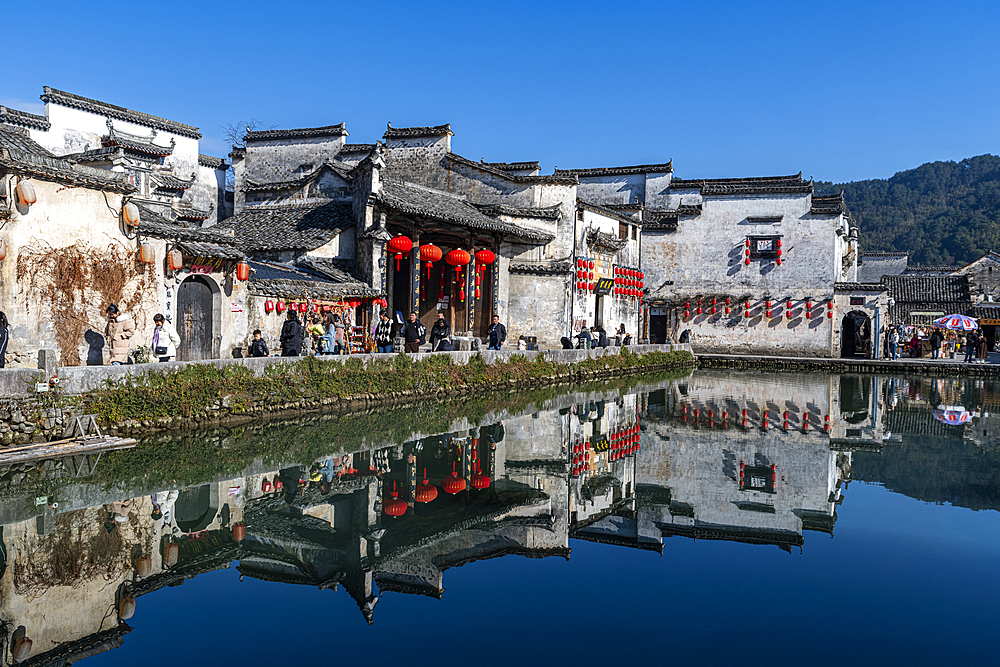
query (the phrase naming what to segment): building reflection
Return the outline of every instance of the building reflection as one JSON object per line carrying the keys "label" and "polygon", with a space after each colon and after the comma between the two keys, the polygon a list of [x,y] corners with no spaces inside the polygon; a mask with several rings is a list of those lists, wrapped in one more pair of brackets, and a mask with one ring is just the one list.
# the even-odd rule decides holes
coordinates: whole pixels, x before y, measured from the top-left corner
{"label": "building reflection", "polygon": [[747,375],[701,372],[692,376],[623,393],[616,391],[568,393],[552,400],[542,409],[376,449],[338,452],[318,460],[273,470],[248,469],[240,476],[181,489],[140,489],[124,500],[93,486],[69,487],[61,508],[39,507],[20,497],[0,507],[6,558],[0,615],[7,623],[9,647],[20,637],[30,640],[29,660],[36,664],[67,664],[121,644],[134,606],[142,606],[144,596],[212,570],[235,567],[239,577],[347,592],[369,624],[382,596],[411,594],[442,598],[448,569],[507,555],[570,558],[572,539],[663,552],[663,538],[674,536],[802,548],[804,531],[833,532],[843,492],[851,478],[852,451],[879,449],[886,436],[882,422],[887,392],[877,378]]}

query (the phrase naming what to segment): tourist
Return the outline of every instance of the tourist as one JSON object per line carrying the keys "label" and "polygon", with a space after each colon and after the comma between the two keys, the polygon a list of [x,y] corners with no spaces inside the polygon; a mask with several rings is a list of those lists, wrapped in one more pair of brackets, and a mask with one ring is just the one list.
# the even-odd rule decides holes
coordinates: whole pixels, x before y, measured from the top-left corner
{"label": "tourist", "polygon": [[616,340],[615,342],[616,346],[622,346],[626,336],[626,331],[624,323],[621,323],[617,330],[615,332],[615,336]]}
{"label": "tourist", "polygon": [[976,349],[979,336],[978,332],[972,331],[966,335],[965,350],[965,356],[964,363],[971,363],[976,355]]}
{"label": "tourist", "polygon": [[989,355],[988,348],[988,341],[985,335],[979,332],[976,348],[977,363],[986,363]]}
{"label": "tourist", "polygon": [[306,327],[306,331],[311,338],[312,348],[316,354],[322,354],[323,350],[321,338],[324,334],[324,328],[318,316],[314,315],[311,319],[310,324]]}
{"label": "tourist", "polygon": [[303,342],[303,329],[298,319],[297,311],[289,309],[286,316],[286,320],[283,324],[280,336],[281,351],[281,356],[299,356]]}
{"label": "tourist", "polygon": [[106,308],[108,320],[105,331],[105,337],[109,344],[111,365],[120,365],[127,361],[130,346],[128,341],[135,335],[135,327],[132,317],[126,313],[120,313],[118,305],[113,303]]}
{"label": "tourist", "polygon": [[917,358],[922,356],[922,343],[918,334],[918,330],[915,329],[909,344],[910,356],[912,358]]}
{"label": "tourist", "polygon": [[890,359],[894,360],[898,359],[898,350],[900,339],[900,333],[897,327],[891,327],[889,331],[887,340],[888,342],[888,350]]}
{"label": "tourist", "polygon": [[492,323],[487,332],[489,342],[488,349],[493,350],[500,350],[507,337],[507,332],[506,328],[500,321],[499,316],[494,315],[492,319]]}
{"label": "tourist", "polygon": [[253,338],[249,348],[249,357],[266,357],[269,355],[269,351],[266,342],[265,342],[259,329],[255,329],[252,334]]}
{"label": "tourist", "polygon": [[573,343],[569,337],[563,336],[560,340],[563,349],[573,349]]}
{"label": "tourist", "polygon": [[447,352],[456,351],[454,345],[449,338],[444,338],[440,340],[438,346],[437,351]]}
{"label": "tourist", "polygon": [[411,312],[408,317],[408,322],[405,322],[399,333],[404,339],[405,343],[404,347],[406,352],[410,352],[415,353],[419,352],[420,345],[425,342],[426,329],[418,319],[416,312]]}
{"label": "tourist", "polygon": [[679,344],[685,344],[690,342],[691,334],[691,329],[685,329],[681,334],[679,340]]}
{"label": "tourist", "polygon": [[944,337],[940,330],[936,328],[930,336],[930,341],[932,352],[932,359],[940,359],[940,351]]}
{"label": "tourist", "polygon": [[609,339],[606,332],[602,326],[596,326],[595,328],[598,334],[598,341],[597,345],[602,348],[606,348],[610,345]]}
{"label": "tourist", "polygon": [[387,311],[382,309],[379,316],[380,320],[375,330],[373,338],[376,344],[378,353],[393,353],[393,340],[395,336],[395,325],[391,320]]}
{"label": "tourist", "polygon": [[574,337],[578,339],[576,349],[590,349],[592,344],[592,339],[589,328],[584,324],[582,327],[580,332]]}
{"label": "tourist", "polygon": [[173,360],[176,355],[176,347],[180,345],[180,338],[172,324],[165,320],[164,314],[156,313],[153,318],[155,326],[151,343],[151,349],[160,362],[168,362]]}
{"label": "tourist", "polygon": [[432,351],[438,350],[438,343],[442,340],[451,337],[451,328],[449,324],[446,320],[443,312],[438,311],[437,318],[432,327],[430,335],[430,342]]}
{"label": "tourist", "polygon": [[320,354],[327,355],[334,354],[335,346],[335,330],[336,316],[330,311],[326,311],[323,317],[323,322],[321,326],[322,332],[320,338]]}
{"label": "tourist", "polygon": [[517,349],[520,351],[528,351],[528,346],[527,341],[523,335],[518,337]]}
{"label": "tourist", "polygon": [[6,353],[10,336],[10,328],[8,320],[4,312],[0,310],[0,368],[4,368],[6,363]]}
{"label": "tourist", "polygon": [[345,324],[341,319],[339,315],[333,315],[333,340],[334,338],[333,354],[338,355],[349,354],[349,350],[347,345],[346,330]]}

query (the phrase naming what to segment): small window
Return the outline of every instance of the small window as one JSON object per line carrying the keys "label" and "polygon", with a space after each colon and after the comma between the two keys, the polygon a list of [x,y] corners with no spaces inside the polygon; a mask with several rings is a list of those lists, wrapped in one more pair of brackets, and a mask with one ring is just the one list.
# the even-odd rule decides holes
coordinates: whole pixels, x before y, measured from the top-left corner
{"label": "small window", "polygon": [[776,259],[779,257],[778,250],[780,241],[780,237],[776,236],[756,236],[752,237],[748,237],[750,242],[750,260],[761,260]]}
{"label": "small window", "polygon": [[578,209],[577,212],[577,220],[579,221],[583,221],[584,219],[584,213],[583,209]]}
{"label": "small window", "polygon": [[619,239],[624,240],[628,239],[629,237],[628,225],[623,222],[619,222]]}

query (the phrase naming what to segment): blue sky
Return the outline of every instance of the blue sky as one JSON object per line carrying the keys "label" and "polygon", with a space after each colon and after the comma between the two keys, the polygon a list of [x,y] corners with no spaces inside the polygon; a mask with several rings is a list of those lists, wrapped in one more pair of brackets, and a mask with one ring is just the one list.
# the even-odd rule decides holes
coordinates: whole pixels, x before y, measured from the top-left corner
{"label": "blue sky", "polygon": [[469,158],[493,161],[541,160],[543,170],[673,161],[676,176],[688,178],[802,173],[820,180],[843,181],[882,177],[934,160],[951,160],[1000,151],[997,111],[1000,94],[1000,3],[880,2],[555,2],[459,3],[219,2],[125,3],[52,0],[47,3],[5,3],[5,51],[11,58],[0,80],[0,104],[37,112],[43,84],[197,126],[204,134],[202,153],[228,154],[223,125],[257,119],[266,127],[305,127],[347,122],[351,142],[368,143],[382,136],[387,120],[397,126],[453,123],[453,150]]}

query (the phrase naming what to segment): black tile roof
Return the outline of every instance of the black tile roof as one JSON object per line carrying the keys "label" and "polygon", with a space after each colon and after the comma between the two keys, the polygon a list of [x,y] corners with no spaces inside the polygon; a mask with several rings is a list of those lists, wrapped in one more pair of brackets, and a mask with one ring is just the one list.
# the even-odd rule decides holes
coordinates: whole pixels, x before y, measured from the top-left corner
{"label": "black tile roof", "polygon": [[568,261],[558,261],[554,262],[511,262],[509,268],[510,273],[529,274],[567,274],[572,270],[573,266],[572,262]]}
{"label": "black tile roof", "polygon": [[246,255],[231,247],[202,242],[185,240],[176,242],[176,245],[185,255],[196,257],[209,257],[238,260],[244,259]]}
{"label": "black tile roof", "polygon": [[233,246],[235,239],[229,230],[219,227],[202,228],[186,226],[169,220],[147,206],[140,203],[136,203],[140,211],[140,218],[138,226],[138,231],[140,235],[174,241],[189,241]]}
{"label": "black tile roof", "polygon": [[313,180],[321,171],[329,169],[333,171],[344,180],[350,180],[351,165],[328,159],[311,171],[294,178],[281,181],[256,181],[248,178],[244,187],[244,192],[271,192],[298,188]]}
{"label": "black tile roof", "polygon": [[947,303],[971,303],[971,295],[968,276],[884,276],[881,281],[888,289],[892,297],[898,302],[905,302],[909,304],[926,302]]}
{"label": "black tile roof", "polygon": [[553,174],[567,176],[574,175],[580,178],[613,175],[649,174],[652,173],[673,173],[672,160],[666,163],[637,165],[616,167],[587,168],[581,169],[555,169]]}
{"label": "black tile roof", "polygon": [[328,203],[264,205],[247,206],[241,213],[226,220],[223,225],[234,232],[236,245],[249,254],[272,251],[312,250],[328,243],[339,231],[356,225],[351,203],[332,202]]}
{"label": "black tile roof", "polygon": [[411,184],[384,180],[380,191],[375,197],[378,202],[397,211],[413,215],[419,215],[469,228],[496,232],[502,235],[536,242],[547,243],[553,239],[554,235],[527,229],[491,218],[463,199],[441,191]]}
{"label": "black tile roof", "polygon": [[615,252],[619,251],[627,245],[628,239],[620,239],[613,235],[601,232],[596,230],[591,230],[587,236],[587,243],[592,248],[599,248],[606,251]]}
{"label": "black tile roof", "polygon": [[227,169],[228,165],[224,158],[218,158],[202,154],[198,154],[198,163],[203,166],[215,169]]}
{"label": "black tile roof", "polygon": [[813,195],[811,199],[811,206],[810,213],[814,215],[825,215],[829,214],[836,215],[842,214],[847,212],[846,203],[842,193],[835,195]]}
{"label": "black tile roof", "polygon": [[391,123],[387,123],[387,129],[383,136],[384,139],[437,136],[454,136],[450,128],[450,124],[435,126],[392,128]]}
{"label": "black tile roof", "polygon": [[334,300],[353,297],[367,297],[380,296],[370,286],[351,277],[346,280],[335,280],[309,271],[286,265],[251,260],[249,264],[253,272],[247,288],[252,294],[282,298],[314,298]]}
{"label": "black tile roof", "polygon": [[839,282],[834,285],[835,291],[851,291],[855,292],[860,291],[879,292],[886,291],[888,288],[883,284],[879,282]]}
{"label": "black tile roof", "polygon": [[214,203],[207,209],[199,209],[192,206],[187,206],[182,203],[182,204],[174,209],[175,212],[180,219],[192,220],[204,220],[209,218],[214,210]]}
{"label": "black tile roof", "polygon": [[524,175],[518,174],[493,167],[487,163],[470,160],[454,153],[449,152],[446,157],[451,162],[474,168],[486,173],[501,177],[513,183],[530,184],[546,183],[572,185],[579,182],[575,175]]}
{"label": "black tile roof", "polygon": [[785,176],[738,178],[698,179],[685,179],[673,178],[670,185],[671,189],[699,189],[702,195],[750,194],[795,193],[812,193],[813,187],[812,181],[803,181],[801,173],[795,175]]}
{"label": "black tile roof", "polygon": [[243,139],[247,142],[263,140],[301,138],[325,136],[349,136],[344,122],[339,124],[320,127],[289,129],[275,129],[248,131]]}
{"label": "black tile roof", "polygon": [[151,156],[160,157],[166,157],[173,153],[175,146],[175,141],[171,140],[170,146],[161,146],[134,136],[129,136],[123,133],[117,132],[112,129],[107,136],[102,137],[102,147],[109,147],[117,146],[127,150]]}
{"label": "black tile roof", "polygon": [[502,204],[472,204],[487,216],[496,217],[500,215],[506,215],[516,217],[522,217],[546,219],[551,220],[558,220],[561,216],[559,204],[548,207],[519,207]]}
{"label": "black tile roof", "polygon": [[375,144],[357,144],[345,143],[340,152],[343,153],[354,153],[369,152],[375,149]]}
{"label": "black tile roof", "polygon": [[342,285],[352,286],[356,293],[361,293],[365,290],[373,294],[375,293],[359,275],[356,264],[352,261],[333,258],[326,258],[307,256],[298,258],[296,265]]}
{"label": "black tile roof", "polygon": [[87,111],[92,113],[170,132],[178,135],[198,139],[202,138],[198,128],[144,113],[98,101],[44,86],[43,93],[40,97],[42,101]]}
{"label": "black tile roof", "polygon": [[186,181],[171,175],[165,174],[160,174],[152,173],[152,179],[158,188],[172,190],[187,190],[194,184],[195,176],[193,173],[190,180]]}
{"label": "black tile roof", "polygon": [[80,152],[62,156],[62,159],[72,163],[101,162],[111,162],[116,156],[124,156],[124,151],[120,147],[114,146],[110,146],[87,150]]}
{"label": "black tile roof", "polygon": [[862,259],[868,257],[907,257],[909,252],[903,251],[863,251],[859,254]]}
{"label": "black tile roof", "polygon": [[619,221],[631,224],[636,224],[636,220],[629,216],[621,213],[618,211],[577,198],[577,207],[584,208]]}
{"label": "black tile roof", "polygon": [[45,116],[38,115],[13,109],[0,105],[0,123],[6,123],[46,131],[50,129],[51,125]]}
{"label": "black tile roof", "polygon": [[506,162],[490,162],[480,161],[484,164],[491,167],[505,171],[515,171],[536,170],[540,169],[540,163],[536,161]]}
{"label": "black tile roof", "polygon": [[12,171],[30,176],[98,189],[131,194],[135,189],[125,180],[124,174],[75,164],[57,157],[32,140],[25,129],[9,125],[0,125],[0,167]]}
{"label": "black tile roof", "polygon": [[907,266],[904,275],[933,275],[937,276],[946,275],[965,267],[959,266],[935,266],[929,265],[927,266]]}

